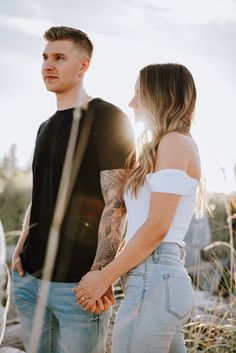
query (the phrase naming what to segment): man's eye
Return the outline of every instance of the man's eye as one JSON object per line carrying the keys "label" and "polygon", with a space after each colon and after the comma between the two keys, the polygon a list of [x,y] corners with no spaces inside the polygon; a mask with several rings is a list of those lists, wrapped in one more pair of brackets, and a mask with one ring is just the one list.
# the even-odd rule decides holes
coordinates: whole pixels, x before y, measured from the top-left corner
{"label": "man's eye", "polygon": [[64,57],[60,56],[57,56],[56,59],[57,61],[62,60],[64,60]]}

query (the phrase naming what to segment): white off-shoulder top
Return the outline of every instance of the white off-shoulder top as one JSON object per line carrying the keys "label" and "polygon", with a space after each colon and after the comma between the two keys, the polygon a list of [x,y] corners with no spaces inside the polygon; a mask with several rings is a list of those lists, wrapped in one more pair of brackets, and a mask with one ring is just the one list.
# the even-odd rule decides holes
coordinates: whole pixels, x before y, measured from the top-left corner
{"label": "white off-shoulder top", "polygon": [[169,230],[162,242],[172,242],[177,243],[181,246],[185,245],[183,240],[189,227],[194,210],[196,191],[198,184],[198,180],[190,176],[184,171],[177,169],[163,169],[156,172],[148,174],[142,187],[139,189],[137,197],[131,195],[129,191],[125,194],[125,202],[127,210],[128,222],[126,238],[126,242],[128,242],[139,228],[143,225],[147,218],[150,204],[151,192],[156,192],[169,193],[181,195],[173,221]]}

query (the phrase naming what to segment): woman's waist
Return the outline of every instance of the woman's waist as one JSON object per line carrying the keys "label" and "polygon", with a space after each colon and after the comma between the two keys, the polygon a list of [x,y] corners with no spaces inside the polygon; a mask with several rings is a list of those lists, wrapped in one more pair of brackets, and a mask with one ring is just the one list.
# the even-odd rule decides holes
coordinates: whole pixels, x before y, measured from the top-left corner
{"label": "woman's waist", "polygon": [[[189,225],[178,225],[180,224],[173,225],[172,223],[172,225],[168,232],[165,236],[162,243],[166,242],[171,243],[175,243],[179,245],[180,247],[184,247],[185,243],[184,242],[184,238],[187,232]],[[143,225],[143,221],[142,224],[130,224],[128,223],[126,235],[126,243],[130,241],[139,228]]]}
{"label": "woman's waist", "polygon": [[162,242],[144,261],[131,270],[133,272],[145,273],[148,264],[154,264],[168,266],[172,266],[177,267],[183,269],[183,271],[186,271],[184,267],[186,252],[183,246],[181,246],[177,243],[171,242]]}

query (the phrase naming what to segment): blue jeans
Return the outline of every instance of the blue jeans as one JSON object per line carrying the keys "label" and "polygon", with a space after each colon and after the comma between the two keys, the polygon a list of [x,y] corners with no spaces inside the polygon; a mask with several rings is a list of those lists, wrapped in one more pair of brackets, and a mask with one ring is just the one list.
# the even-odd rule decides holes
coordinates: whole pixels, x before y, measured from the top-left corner
{"label": "blue jeans", "polygon": [[190,318],[193,307],[193,291],[190,278],[183,264],[183,249],[178,245],[174,243],[162,243],[144,262],[140,264],[123,277],[123,282],[125,293],[125,297],[121,304],[116,317],[113,333],[113,353],[186,353],[182,325]]}
{"label": "blue jeans", "polygon": [[[110,314],[110,310],[99,315],[84,311],[81,306],[76,303],[75,296],[71,289],[77,284],[75,283],[50,282],[47,304],[45,308],[45,313],[43,327],[41,334],[38,353],[105,353],[107,328]],[[22,337],[24,345],[27,351],[32,330],[34,316],[37,300],[40,295],[41,287],[43,281],[36,278],[25,272],[25,277],[20,277],[17,272],[13,271],[12,276],[15,301],[19,312],[22,332]]]}

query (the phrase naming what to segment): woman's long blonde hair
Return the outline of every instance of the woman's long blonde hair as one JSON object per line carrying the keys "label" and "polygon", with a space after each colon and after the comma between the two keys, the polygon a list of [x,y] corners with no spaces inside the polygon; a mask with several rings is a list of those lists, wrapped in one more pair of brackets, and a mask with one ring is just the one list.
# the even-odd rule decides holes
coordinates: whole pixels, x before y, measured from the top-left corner
{"label": "woman's long blonde hair", "polygon": [[132,152],[127,161],[126,166],[127,174],[127,179],[124,185],[124,191],[129,191],[136,196],[139,188],[143,185],[146,175],[154,171],[158,146],[161,139],[165,134],[176,131],[185,134],[189,133],[194,113],[196,98],[196,87],[191,73],[184,65],[170,63],[168,64],[155,64],[144,67],[140,72],[140,97],[142,108],[145,112],[146,119],[149,123],[148,126],[140,137],[138,143],[138,150]]}

